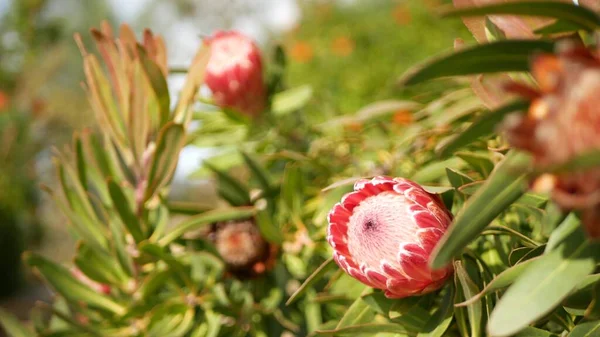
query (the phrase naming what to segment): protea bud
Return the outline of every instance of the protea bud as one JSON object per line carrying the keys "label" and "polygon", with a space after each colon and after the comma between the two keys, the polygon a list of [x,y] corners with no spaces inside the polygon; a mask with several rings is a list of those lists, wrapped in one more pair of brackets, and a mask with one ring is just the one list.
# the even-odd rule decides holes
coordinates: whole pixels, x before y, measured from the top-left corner
{"label": "protea bud", "polygon": [[239,278],[253,277],[261,274],[272,267],[274,259],[275,253],[272,246],[263,238],[253,219],[240,220],[218,223],[214,226],[210,236],[218,252],[221,256],[226,265],[229,272]]}
{"label": "protea bud", "polygon": [[350,275],[365,284],[385,291],[385,295],[390,298],[400,298],[427,293],[440,288],[453,271],[451,266],[438,270],[432,270],[427,266],[431,252],[451,222],[451,215],[438,197],[427,192],[418,184],[402,178],[376,177],[371,180],[360,180],[355,183],[353,192],[346,194],[340,203],[336,204],[329,214],[328,241],[334,249],[334,258],[338,265]]}
{"label": "protea bud", "polygon": [[[558,46],[557,54],[542,54],[533,59],[532,72],[539,85],[539,89],[529,88],[522,85],[513,83],[508,88],[532,100],[527,115],[511,115],[505,121],[503,126],[509,141],[513,146],[530,152],[533,156],[535,165],[542,168],[551,165],[559,165],[587,152],[600,149],[600,72],[600,54],[575,41],[562,41]],[[600,169],[591,169],[554,176],[544,175],[534,183],[535,187],[551,192],[553,199],[565,209],[583,209],[583,221],[592,237],[600,237]]]}
{"label": "protea bud", "polygon": [[109,285],[100,283],[95,281],[91,279],[86,275],[79,269],[74,266],[71,270],[72,275],[79,281],[95,291],[99,293],[106,294],[110,294],[111,288]]}
{"label": "protea bud", "polygon": [[242,114],[253,117],[258,115],[266,108],[266,88],[263,79],[262,61],[259,49],[251,39],[237,32],[231,31],[227,32],[218,32],[204,42],[211,48],[210,57],[206,69],[205,82],[212,92],[215,104],[223,108],[231,109]]}

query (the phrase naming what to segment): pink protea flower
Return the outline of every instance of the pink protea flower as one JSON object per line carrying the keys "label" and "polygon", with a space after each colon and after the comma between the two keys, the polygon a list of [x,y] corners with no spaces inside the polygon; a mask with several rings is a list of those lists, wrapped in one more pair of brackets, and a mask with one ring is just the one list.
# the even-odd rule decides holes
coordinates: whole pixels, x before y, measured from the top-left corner
{"label": "pink protea flower", "polygon": [[259,49],[251,39],[237,32],[231,31],[227,32],[218,32],[204,41],[211,49],[210,59],[207,64],[205,82],[212,92],[215,104],[223,108],[231,109],[248,116],[254,117],[261,113],[266,107],[266,90],[263,78],[262,60]]}
{"label": "pink protea flower", "polygon": [[428,259],[434,247],[444,233],[451,222],[451,215],[438,197],[427,192],[419,185],[409,180],[401,178],[376,177],[371,180],[360,180],[355,183],[353,192],[346,194],[340,203],[336,204],[329,214],[328,241],[334,249],[334,258],[338,265],[350,275],[365,284],[385,291],[385,295],[390,298],[400,298],[427,293],[439,289],[452,273],[452,266],[435,271],[428,268]]}

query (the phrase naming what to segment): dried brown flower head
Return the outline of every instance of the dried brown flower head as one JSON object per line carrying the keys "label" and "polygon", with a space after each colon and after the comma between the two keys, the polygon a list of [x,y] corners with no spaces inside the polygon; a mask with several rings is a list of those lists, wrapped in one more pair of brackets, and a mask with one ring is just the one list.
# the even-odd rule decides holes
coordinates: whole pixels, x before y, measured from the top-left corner
{"label": "dried brown flower head", "polygon": [[214,225],[210,237],[215,246],[225,263],[229,272],[239,278],[247,278],[257,276],[268,270],[272,267],[276,251],[274,246],[268,243],[262,236],[258,228],[253,219],[244,219],[246,220],[231,221],[218,223]]}
{"label": "dried brown flower head", "polygon": [[[534,57],[532,65],[532,73],[539,86],[538,90],[515,83],[508,85],[509,90],[518,93],[532,101],[526,115],[510,115],[504,122],[503,126],[509,142],[515,147],[531,152],[537,167],[544,167],[562,164],[589,151],[600,149],[600,58],[597,50],[589,49],[580,43],[572,41],[562,41],[558,45],[556,54],[544,54]],[[534,187],[543,185],[545,190],[550,190],[553,198],[563,209],[577,209],[583,211],[583,220],[591,236],[596,237],[600,236],[600,217],[592,214],[600,214],[600,168],[562,174],[549,179],[548,174],[539,178],[545,181],[534,183]]]}

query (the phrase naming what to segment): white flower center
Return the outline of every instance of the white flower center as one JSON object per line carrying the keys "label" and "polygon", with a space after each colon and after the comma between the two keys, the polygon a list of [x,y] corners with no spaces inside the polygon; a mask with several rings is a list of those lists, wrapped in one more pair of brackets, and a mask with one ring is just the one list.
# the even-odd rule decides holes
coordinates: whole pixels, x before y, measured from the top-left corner
{"label": "white flower center", "polygon": [[358,264],[364,263],[370,267],[378,269],[383,259],[393,265],[397,264],[397,259],[399,248],[402,243],[418,242],[417,232],[418,227],[408,208],[409,204],[404,196],[391,192],[384,192],[361,201],[358,206],[354,208],[348,224],[348,248],[351,255]]}

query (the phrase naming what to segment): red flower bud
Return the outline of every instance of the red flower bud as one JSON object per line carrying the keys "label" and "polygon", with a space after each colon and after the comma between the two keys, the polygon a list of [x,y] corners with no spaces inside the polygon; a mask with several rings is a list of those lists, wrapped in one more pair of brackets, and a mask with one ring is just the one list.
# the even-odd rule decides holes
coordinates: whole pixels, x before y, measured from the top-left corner
{"label": "red flower bud", "polygon": [[253,41],[240,33],[231,31],[232,32],[218,32],[204,42],[211,48],[210,58],[207,64],[205,82],[212,92],[214,101],[219,107],[231,109],[245,115],[253,117],[258,115],[266,108],[266,88],[263,80],[261,55],[260,51]]}
{"label": "red flower bud", "polygon": [[338,265],[350,275],[365,284],[385,291],[385,295],[390,298],[400,298],[427,293],[440,288],[452,273],[452,266],[437,270],[431,270],[428,265],[428,260],[433,249],[444,233],[451,222],[451,215],[438,197],[427,192],[418,184],[403,178],[376,177],[371,180],[361,180],[355,183],[354,191],[345,195],[340,203],[336,204],[329,214],[328,241],[334,249],[334,258]]}

